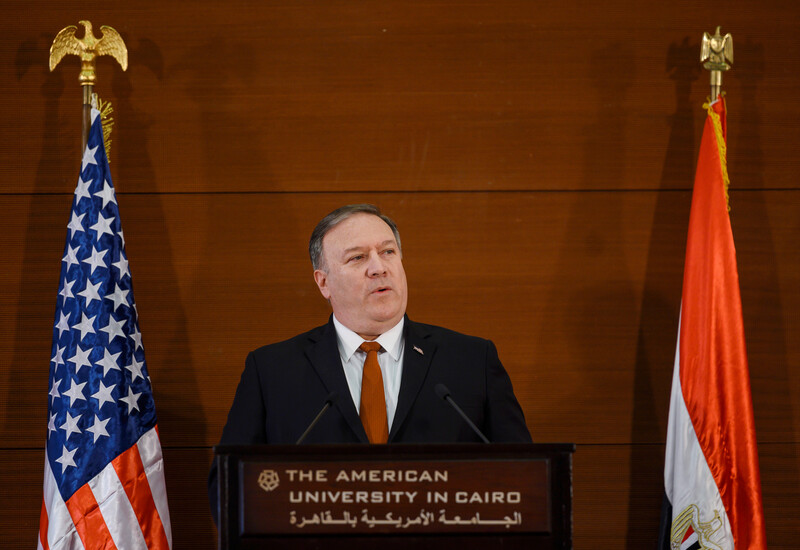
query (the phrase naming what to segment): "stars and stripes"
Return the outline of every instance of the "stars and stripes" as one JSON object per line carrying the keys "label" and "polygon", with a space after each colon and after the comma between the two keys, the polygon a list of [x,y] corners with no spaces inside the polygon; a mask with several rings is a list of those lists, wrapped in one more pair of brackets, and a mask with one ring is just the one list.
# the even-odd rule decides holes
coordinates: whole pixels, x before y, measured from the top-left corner
{"label": "stars and stripes", "polygon": [[59,280],[50,367],[44,490],[38,548],[51,549],[115,548],[122,549],[168,549],[172,546],[170,520],[164,481],[164,471],[151,386],[147,369],[116,198],[105,152],[99,111],[92,109],[92,124],[74,196]]}

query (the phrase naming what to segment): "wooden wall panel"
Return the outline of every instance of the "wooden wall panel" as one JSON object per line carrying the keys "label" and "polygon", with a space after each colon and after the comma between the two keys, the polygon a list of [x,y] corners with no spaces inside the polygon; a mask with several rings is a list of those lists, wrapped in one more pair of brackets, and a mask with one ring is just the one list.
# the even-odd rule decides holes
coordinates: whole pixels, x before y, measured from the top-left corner
{"label": "wooden wall panel", "polygon": [[44,443],[37,449],[0,449],[0,487],[4,488],[5,498],[0,499],[0,533],[2,533],[2,540],[4,548],[35,548],[43,497],[42,491],[44,459]]}
{"label": "wooden wall panel", "polygon": [[[397,219],[403,234],[410,291],[409,313],[413,318],[494,339],[518,389],[532,431],[539,440],[565,440],[583,443],[664,442],[679,304],[689,193],[521,193],[495,193],[211,195],[120,195],[120,204],[149,365],[162,418],[162,437],[172,445],[209,445],[217,440],[247,351],[326,322],[328,311],[312,280],[307,253],[307,236],[318,219],[339,204],[361,200],[376,201]],[[800,410],[790,405],[800,399],[800,379],[790,366],[800,360],[794,311],[800,306],[796,246],[800,213],[800,192],[767,193],[755,191],[733,194],[734,229],[741,234],[739,250],[759,435],[765,442],[799,438]],[[4,297],[4,355],[11,366],[9,382],[18,389],[7,410],[7,439],[17,445],[37,445],[45,416],[38,396],[46,394],[44,378],[29,377],[30,364],[47,365],[62,223],[31,224],[31,237],[3,242],[6,256],[26,259],[7,275],[7,287],[22,290]],[[70,197],[0,198],[12,219],[67,219],[62,210]],[[17,234],[15,221],[3,234]],[[40,241],[40,231],[56,236]],[[41,318],[25,317],[35,310]]]}
{"label": "wooden wall panel", "polygon": [[701,34],[719,24],[735,37],[736,63],[724,80],[728,95],[732,222],[737,250],[770,548],[792,548],[800,534],[795,520],[800,499],[800,333],[799,184],[800,105],[787,100],[800,92],[796,2],[732,0],[723,4],[611,0],[596,6],[572,1],[544,4],[525,0],[408,2],[219,2],[39,3],[5,2],[0,56],[0,334],[0,486],[18,489],[18,500],[0,505],[4,547],[30,547],[38,524],[49,352],[59,265],[79,156],[77,60],[68,58],[53,74],[46,71],[47,50],[57,30],[80,19],[115,26],[128,42],[131,64],[125,74],[108,59],[99,61],[101,96],[114,102],[116,124],[111,155],[164,444],[176,547],[212,548],[215,540],[205,501],[205,473],[248,350],[322,324],[329,314],[312,281],[305,251],[309,231],[322,215],[346,202],[373,201],[398,220],[404,238],[412,317],[496,340],[537,441],[575,441],[575,548],[591,549],[622,539],[630,547],[650,546],[658,512],[670,380],[678,318],[686,224],[708,78],[697,62]]}
{"label": "wooden wall panel", "polygon": [[[736,68],[725,78],[733,126],[731,168],[743,187],[793,188],[800,165],[793,146],[800,138],[800,106],[779,99],[800,93],[800,59],[794,27],[786,27],[798,9],[790,0],[732,1],[713,6],[687,0],[670,3],[615,0],[596,5],[574,2],[535,3],[530,1],[405,3],[319,2],[148,2],[125,5],[88,2],[77,8],[35,9],[36,27],[12,24],[0,40],[0,87],[5,93],[0,141],[0,192],[62,192],[71,190],[76,166],[79,92],[76,59],[68,59],[52,74],[45,67],[49,45],[57,30],[82,18],[116,26],[128,41],[131,67],[125,74],[109,60],[100,61],[100,95],[113,100],[116,111],[115,176],[125,191],[302,191],[473,189],[646,189],[689,188],[708,77],[697,64],[701,33],[719,23],[736,35]],[[29,20],[31,5],[17,2],[3,12],[8,20]]]}
{"label": "wooden wall panel", "polygon": [[[209,512],[206,481],[212,454],[209,449],[180,449],[164,447],[165,474],[173,537],[173,548],[177,550],[192,548],[199,550],[211,550],[216,548],[216,531]],[[42,497],[44,445],[37,449],[0,449],[0,486],[5,488],[5,497],[0,502],[0,540],[4,549],[36,548]]]}
{"label": "wooden wall panel", "polygon": [[[629,548],[655,548],[663,490],[664,444],[623,446],[599,445],[579,446],[574,458],[574,548],[596,549],[614,546]],[[797,465],[799,446],[795,444],[760,445],[759,449],[767,543],[769,549],[795,550],[800,534],[800,524],[796,519],[800,510],[800,503],[793,488],[798,486]]]}

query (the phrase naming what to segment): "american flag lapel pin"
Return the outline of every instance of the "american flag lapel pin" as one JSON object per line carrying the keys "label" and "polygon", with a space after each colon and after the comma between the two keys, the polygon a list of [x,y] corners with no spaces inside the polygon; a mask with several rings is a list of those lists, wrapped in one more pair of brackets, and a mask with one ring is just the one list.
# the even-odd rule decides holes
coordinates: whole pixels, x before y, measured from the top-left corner
{"label": "american flag lapel pin", "polygon": [[421,355],[424,355],[424,352],[418,347],[417,346],[413,346],[413,349]]}

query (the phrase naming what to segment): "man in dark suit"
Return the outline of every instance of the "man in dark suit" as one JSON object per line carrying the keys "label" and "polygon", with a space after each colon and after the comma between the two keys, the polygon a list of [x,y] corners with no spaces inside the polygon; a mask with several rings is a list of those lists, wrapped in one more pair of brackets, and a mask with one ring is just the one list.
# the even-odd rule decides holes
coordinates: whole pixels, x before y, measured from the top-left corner
{"label": "man in dark suit", "polygon": [[[286,341],[263,347],[250,353],[219,444],[293,444],[301,435],[333,392],[332,406],[308,435],[303,443],[437,443],[481,441],[479,437],[434,390],[443,383],[460,406],[491,442],[528,442],[532,441],[509,378],[491,341],[412,321],[406,317],[407,285],[402,260],[400,238],[395,223],[372,205],[347,205],[329,214],[316,227],[308,244],[316,282],[323,297],[330,302],[333,313],[327,324]],[[213,467],[208,483],[213,512],[216,518],[216,472]]]}

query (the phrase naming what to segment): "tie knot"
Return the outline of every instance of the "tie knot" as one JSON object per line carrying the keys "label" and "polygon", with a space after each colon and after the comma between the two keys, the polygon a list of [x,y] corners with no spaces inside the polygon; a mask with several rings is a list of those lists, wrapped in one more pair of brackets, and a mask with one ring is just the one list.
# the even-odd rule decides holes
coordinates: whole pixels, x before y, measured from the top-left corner
{"label": "tie knot", "polygon": [[374,341],[365,341],[360,345],[359,349],[367,353],[372,352],[376,352],[380,350],[382,346],[378,342]]}

